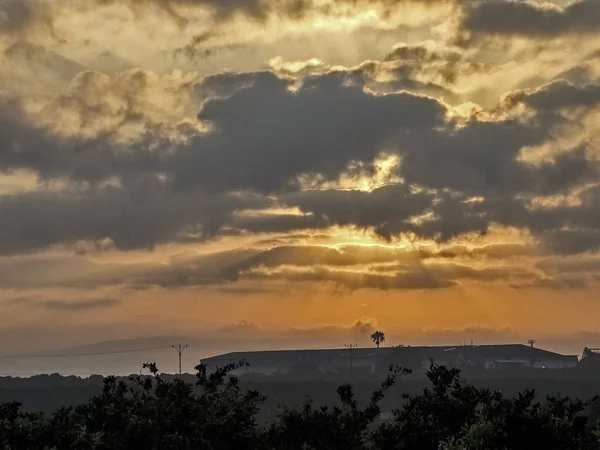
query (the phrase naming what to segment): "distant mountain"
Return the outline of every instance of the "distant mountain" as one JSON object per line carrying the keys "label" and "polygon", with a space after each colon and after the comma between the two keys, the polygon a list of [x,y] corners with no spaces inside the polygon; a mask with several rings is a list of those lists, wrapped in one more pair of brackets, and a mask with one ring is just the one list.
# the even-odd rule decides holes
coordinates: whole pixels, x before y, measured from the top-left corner
{"label": "distant mountain", "polygon": [[201,346],[205,344],[202,340],[194,338],[171,335],[162,336],[144,337],[128,339],[120,339],[97,342],[80,346],[63,348],[44,352],[43,354],[71,354],[92,353],[115,352],[140,351],[147,349],[149,350],[162,347],[169,348],[173,345],[180,344],[194,346]]}

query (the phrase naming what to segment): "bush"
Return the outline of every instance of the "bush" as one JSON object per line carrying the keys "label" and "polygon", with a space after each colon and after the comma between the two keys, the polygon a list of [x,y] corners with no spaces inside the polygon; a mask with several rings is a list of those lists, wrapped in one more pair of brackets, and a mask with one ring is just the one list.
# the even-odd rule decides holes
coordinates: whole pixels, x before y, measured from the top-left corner
{"label": "bush", "polygon": [[178,378],[167,380],[160,376],[154,363],[145,365],[152,372],[152,376],[131,376],[124,382],[112,377],[105,378],[102,393],[80,406],[60,409],[48,416],[22,412],[16,402],[0,404],[0,448],[7,450],[93,449],[200,450],[394,450],[412,449],[434,450],[565,449],[600,449],[599,427],[583,414],[587,404],[556,395],[538,403],[534,391],[525,391],[515,398],[506,398],[502,393],[474,387],[462,381],[458,370],[432,364],[427,374],[431,385],[418,394],[405,397],[404,405],[393,412],[391,421],[380,421],[380,402],[400,376],[411,372],[392,366],[390,374],[362,408],[357,405],[351,385],[343,385],[338,388],[339,405],[317,407],[309,400],[299,407],[281,409],[270,423],[260,427],[256,421],[256,414],[265,397],[256,391],[243,391],[230,372],[242,366],[242,361],[209,374],[203,365],[197,366],[197,380],[195,385]]}

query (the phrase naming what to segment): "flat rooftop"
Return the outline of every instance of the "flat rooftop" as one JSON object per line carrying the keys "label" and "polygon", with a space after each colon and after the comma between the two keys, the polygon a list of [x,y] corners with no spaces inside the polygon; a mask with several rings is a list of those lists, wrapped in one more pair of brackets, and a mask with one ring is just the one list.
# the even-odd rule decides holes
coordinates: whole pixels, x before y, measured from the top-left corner
{"label": "flat rooftop", "polygon": [[232,352],[203,359],[204,363],[212,364],[222,362],[229,362],[243,360],[249,362],[253,360],[266,361],[270,360],[305,359],[309,360],[349,356],[351,352],[353,358],[369,358],[373,357],[421,355],[426,358],[431,357],[437,358],[463,355],[466,351],[470,357],[521,357],[552,358],[577,357],[577,355],[566,355],[523,344],[498,344],[496,345],[420,346],[408,346],[382,347],[378,349],[374,347],[362,348],[308,349],[286,350],[244,351]]}

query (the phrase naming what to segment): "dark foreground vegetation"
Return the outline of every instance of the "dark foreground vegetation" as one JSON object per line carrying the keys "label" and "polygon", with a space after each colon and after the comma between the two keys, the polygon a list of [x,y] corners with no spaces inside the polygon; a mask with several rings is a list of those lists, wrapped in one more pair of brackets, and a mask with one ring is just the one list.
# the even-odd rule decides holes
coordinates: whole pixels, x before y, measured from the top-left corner
{"label": "dark foreground vegetation", "polygon": [[[256,417],[265,398],[259,391],[241,389],[238,378],[228,375],[236,366],[228,366],[209,374],[204,366],[199,365],[195,384],[179,378],[163,378],[154,365],[148,364],[153,376],[133,376],[124,381],[111,377],[104,379],[102,392],[77,407],[62,407],[50,414],[23,412],[16,401],[0,404],[0,448],[4,450],[117,449],[176,450],[195,449],[218,450],[371,450],[406,449],[441,450],[600,449],[600,426],[597,419],[596,401],[584,402],[556,395],[538,400],[534,391],[525,391],[513,397],[485,388],[476,387],[462,380],[460,370],[432,364],[427,374],[429,386],[418,393],[401,394],[397,381],[408,374],[408,370],[391,368],[390,374],[365,402],[358,402],[351,384],[337,387],[337,401],[332,406],[319,406],[308,400],[301,406],[282,408],[260,425]],[[383,418],[381,405],[384,397],[404,397],[399,407]]]}

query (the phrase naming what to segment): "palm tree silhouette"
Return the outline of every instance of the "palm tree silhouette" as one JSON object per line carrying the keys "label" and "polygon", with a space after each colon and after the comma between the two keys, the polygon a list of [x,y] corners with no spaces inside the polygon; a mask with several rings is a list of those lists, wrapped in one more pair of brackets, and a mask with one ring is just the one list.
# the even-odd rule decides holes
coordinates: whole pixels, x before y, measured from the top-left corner
{"label": "palm tree silhouette", "polygon": [[379,348],[381,343],[385,341],[385,335],[383,332],[379,331],[375,331],[371,336],[372,341],[376,344],[377,348]]}

